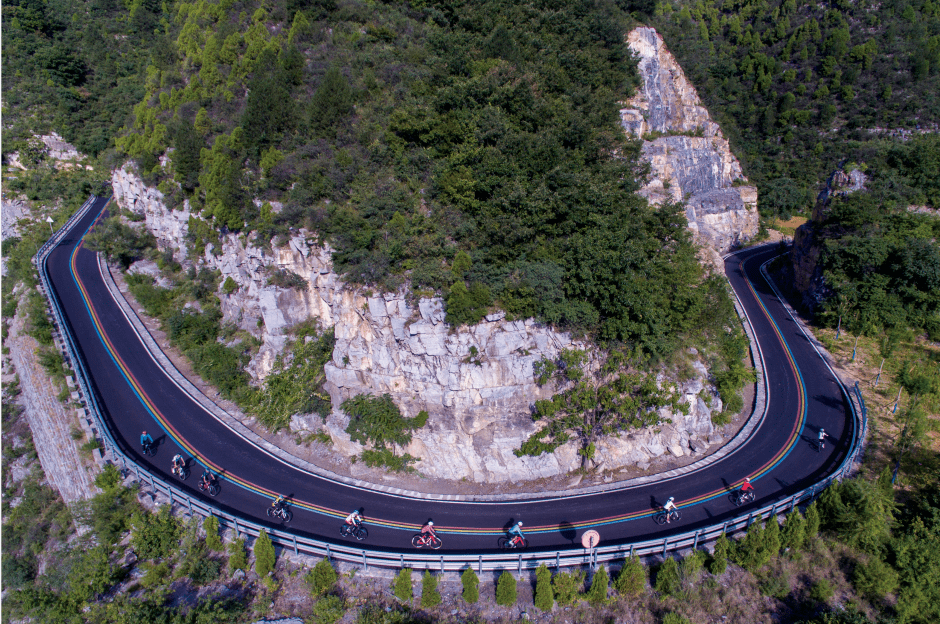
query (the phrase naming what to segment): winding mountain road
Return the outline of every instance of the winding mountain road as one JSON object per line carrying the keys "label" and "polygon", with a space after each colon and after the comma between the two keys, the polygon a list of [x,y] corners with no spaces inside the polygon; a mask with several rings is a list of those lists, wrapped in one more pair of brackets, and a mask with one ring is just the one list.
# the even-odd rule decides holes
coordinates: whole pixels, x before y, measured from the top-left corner
{"label": "winding mountain road", "polygon": [[[326,479],[288,464],[221,423],[187,394],[155,362],[106,286],[95,254],[83,247],[83,237],[106,212],[107,200],[100,198],[48,256],[48,271],[80,354],[91,374],[105,420],[122,451],[167,480],[231,513],[258,523],[326,541],[350,543],[337,533],[343,517],[354,508],[363,508],[370,537],[359,546],[409,552],[411,535],[431,517],[448,552],[494,552],[498,538],[510,523],[522,519],[532,549],[556,549],[575,545],[585,529],[597,529],[604,543],[630,543],[712,525],[742,512],[730,502],[728,491],[749,475],[757,490],[755,507],[770,504],[820,480],[840,466],[857,432],[846,392],[760,273],[760,266],[776,254],[776,248],[755,248],[727,257],[725,270],[753,328],[764,363],[767,394],[766,410],[746,441],[725,456],[680,476],[588,494],[545,493],[544,497],[500,502],[441,501],[397,495]],[[272,521],[264,513],[276,493],[289,495],[294,518],[288,526]],[[197,489],[202,463],[221,474],[222,492],[211,500]],[[659,527],[652,519],[668,496],[673,496],[683,514],[680,522]],[[193,476],[183,483],[168,474],[171,457],[178,452],[189,458]],[[148,430],[159,444],[156,457],[143,457],[138,441],[141,430]],[[825,450],[817,451],[814,441],[821,426],[831,435]]]}

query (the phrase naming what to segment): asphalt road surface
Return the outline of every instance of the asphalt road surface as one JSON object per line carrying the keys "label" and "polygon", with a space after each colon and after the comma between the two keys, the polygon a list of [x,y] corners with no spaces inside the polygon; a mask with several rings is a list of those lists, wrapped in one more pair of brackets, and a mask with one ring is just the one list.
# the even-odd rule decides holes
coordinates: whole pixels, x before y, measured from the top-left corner
{"label": "asphalt road surface", "polygon": [[[124,452],[165,479],[231,513],[264,525],[331,542],[397,551],[411,551],[410,538],[427,519],[433,519],[444,544],[442,552],[495,552],[498,537],[513,523],[521,519],[532,550],[573,547],[587,528],[598,530],[603,544],[629,543],[702,528],[743,512],[730,501],[729,491],[749,475],[757,490],[757,499],[750,507],[764,506],[817,482],[840,466],[855,434],[849,401],[838,382],[759,273],[759,266],[779,253],[775,246],[743,251],[726,259],[726,273],[750,320],[764,360],[768,399],[764,418],[746,442],[729,455],[688,474],[651,483],[588,495],[566,496],[548,492],[543,499],[500,502],[441,502],[397,496],[326,480],[282,462],[225,427],[176,386],[150,356],[104,285],[94,253],[82,247],[82,238],[105,210],[107,199],[100,199],[48,257],[49,274],[80,352],[91,375],[107,424]],[[362,508],[370,536],[364,543],[339,537],[338,530],[343,518],[354,508]],[[271,521],[265,514],[274,494],[288,495],[294,516],[289,525]],[[196,488],[204,465],[221,474],[221,493],[211,500]],[[681,521],[659,527],[652,518],[671,495],[682,512]],[[171,459],[177,452],[187,457],[192,474],[184,483],[169,474]],[[138,440],[142,430],[147,430],[159,444],[156,457],[143,457]],[[825,449],[818,452],[814,443],[821,426],[831,435]]]}

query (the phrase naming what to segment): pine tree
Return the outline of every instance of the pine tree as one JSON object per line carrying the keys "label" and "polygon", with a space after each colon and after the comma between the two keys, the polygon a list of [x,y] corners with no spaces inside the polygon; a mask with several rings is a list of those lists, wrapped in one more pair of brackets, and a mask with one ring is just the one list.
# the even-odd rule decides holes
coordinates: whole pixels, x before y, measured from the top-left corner
{"label": "pine tree", "polygon": [[712,574],[717,575],[724,573],[727,568],[728,558],[731,548],[731,543],[723,532],[716,542],[712,559],[709,565],[709,570]]}
{"label": "pine tree", "polygon": [[552,576],[550,571],[545,564],[541,564],[536,571],[536,586],[534,600],[534,606],[541,611],[545,612],[550,611],[554,605],[554,594],[551,583]]}
{"label": "pine tree", "polygon": [[422,577],[422,585],[421,606],[424,608],[432,608],[437,606],[441,603],[442,599],[437,587],[438,579],[427,569]]}
{"label": "pine tree", "polygon": [[328,559],[324,558],[318,562],[308,574],[305,579],[314,597],[319,597],[324,595],[331,590],[338,579],[338,575],[335,569]]}
{"label": "pine tree", "polygon": [[745,538],[739,542],[734,550],[734,556],[735,562],[749,571],[754,571],[761,567],[764,563],[764,546],[762,522],[762,518],[759,514],[749,527]]}
{"label": "pine tree", "polygon": [[511,606],[515,604],[517,600],[517,581],[509,571],[504,571],[499,578],[496,593],[496,603],[501,606]]}
{"label": "pine tree", "polygon": [[247,554],[245,550],[245,542],[244,538],[239,538],[230,543],[228,548],[230,555],[228,564],[231,571],[234,572],[238,570],[246,571],[248,567],[248,561]]}
{"label": "pine tree", "polygon": [[273,571],[276,559],[275,549],[267,533],[262,529],[253,546],[253,550],[255,557],[255,569],[257,574],[263,578]]}
{"label": "pine tree", "polygon": [[810,542],[816,538],[819,532],[820,524],[820,519],[818,507],[815,501],[806,509],[805,522],[805,534],[807,542]]}
{"label": "pine tree", "polygon": [[479,601],[479,580],[473,569],[468,567],[462,575],[461,579],[463,587],[463,599],[468,603],[473,604]]}
{"label": "pine tree", "polygon": [[219,551],[223,550],[223,544],[219,535],[219,525],[217,517],[210,515],[205,518],[202,525],[206,535],[206,546],[211,550]]}
{"label": "pine tree", "polygon": [[680,582],[678,565],[675,559],[669,557],[661,565],[657,573],[654,588],[664,596],[671,596],[677,593],[680,589]]}
{"label": "pine tree", "polygon": [[779,554],[781,546],[781,538],[779,521],[776,514],[772,513],[767,521],[764,532],[764,549],[766,553],[768,561]]}
{"label": "pine tree", "polygon": [[606,568],[601,565],[595,573],[591,586],[587,594],[587,601],[596,606],[607,603],[607,598],[609,582],[609,577]]}
{"label": "pine tree", "polygon": [[614,588],[619,595],[630,597],[639,596],[644,589],[646,584],[646,573],[645,568],[637,556],[633,556],[625,560],[624,564],[614,582]]}
{"label": "pine tree", "polygon": [[393,586],[393,590],[396,597],[403,602],[410,603],[413,597],[413,592],[411,576],[412,572],[411,568],[402,568],[399,573]]}
{"label": "pine tree", "polygon": [[803,517],[798,508],[794,508],[787,516],[782,531],[782,544],[784,548],[795,550],[802,549],[805,541],[805,522]]}

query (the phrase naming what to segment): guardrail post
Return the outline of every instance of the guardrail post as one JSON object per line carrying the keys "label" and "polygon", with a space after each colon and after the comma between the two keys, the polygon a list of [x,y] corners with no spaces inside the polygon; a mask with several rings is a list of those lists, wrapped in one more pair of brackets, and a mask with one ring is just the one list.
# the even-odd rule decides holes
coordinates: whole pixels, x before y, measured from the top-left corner
{"label": "guardrail post", "polygon": [[635,545],[633,544],[631,544],[629,553],[629,557],[631,558],[633,557]]}
{"label": "guardrail post", "polygon": [[667,548],[668,538],[664,538],[663,546],[663,550],[662,555],[665,556],[667,551]]}
{"label": "guardrail post", "polygon": [[478,558],[478,574],[482,575],[483,570],[482,565],[482,556],[481,554]]}
{"label": "guardrail post", "polygon": [[555,566],[557,572],[560,568],[560,555],[559,551],[556,551],[556,559]]}
{"label": "guardrail post", "polygon": [[693,544],[693,550],[696,550],[697,548],[698,541],[699,537],[699,531],[696,531]]}
{"label": "guardrail post", "polygon": [[443,575],[444,571],[444,559],[442,555],[440,557],[440,562],[441,572]]}
{"label": "guardrail post", "polygon": [[188,510],[191,517],[193,514],[192,506],[191,502],[191,498],[187,496],[186,499],[187,500]]}
{"label": "guardrail post", "polygon": [[169,498],[169,503],[172,510],[173,502],[173,497],[172,488],[168,487],[167,486],[167,491]]}
{"label": "guardrail post", "polygon": [[326,546],[326,558],[329,560],[331,557],[331,551],[330,546],[328,543]]}
{"label": "guardrail post", "polygon": [[293,547],[295,555],[298,554],[298,549],[297,544],[296,535],[292,535]]}
{"label": "guardrail post", "polygon": [[521,574],[522,568],[522,557],[521,553],[518,557],[518,573]]}
{"label": "guardrail post", "polygon": [[155,487],[153,475],[148,471],[148,474],[150,481],[151,488],[155,491]]}
{"label": "guardrail post", "polygon": [[400,556],[400,568],[404,569],[404,558],[402,553]]}
{"label": "guardrail post", "polygon": [[238,526],[237,517],[233,516],[234,525],[235,539],[239,539],[239,528]]}
{"label": "guardrail post", "polygon": [[367,557],[366,552],[364,549],[362,552],[362,570],[365,571],[367,570]]}

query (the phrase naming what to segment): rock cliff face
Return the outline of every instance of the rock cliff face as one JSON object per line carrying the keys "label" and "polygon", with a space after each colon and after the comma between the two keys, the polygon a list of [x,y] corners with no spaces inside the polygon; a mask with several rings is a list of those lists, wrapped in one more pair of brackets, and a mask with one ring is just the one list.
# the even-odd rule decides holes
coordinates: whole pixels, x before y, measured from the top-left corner
{"label": "rock cliff face", "polygon": [[827,211],[832,197],[866,190],[865,185],[867,178],[863,172],[854,169],[849,171],[837,170],[828,178],[826,186],[817,198],[812,218],[796,230],[791,254],[794,274],[793,279],[794,288],[802,295],[802,303],[808,310],[813,310],[826,295],[826,286],[818,264],[822,241],[818,240],[817,232],[819,227],[826,219]]}
{"label": "rock cliff face", "polygon": [[[333,327],[337,341],[331,362],[326,365],[327,385],[335,409],[325,425],[338,451],[351,456],[362,449],[344,431],[348,421],[338,408],[342,401],[359,393],[389,394],[407,417],[426,409],[431,419],[404,450],[420,459],[418,469],[429,476],[479,481],[528,480],[566,473],[581,465],[575,444],[568,444],[540,457],[516,457],[512,452],[538,428],[529,415],[534,401],[551,396],[553,389],[536,386],[531,365],[542,357],[555,357],[562,349],[586,347],[567,335],[530,321],[507,321],[502,313],[491,315],[475,326],[456,328],[447,325],[441,298],[408,299],[403,292],[372,294],[347,286],[333,271],[330,248],[315,245],[311,233],[300,230],[287,243],[268,252],[243,235],[226,234],[218,246],[190,252],[186,238],[191,211],[166,209],[161,192],[147,187],[131,170],[116,170],[112,181],[116,200],[123,207],[140,214],[162,249],[171,249],[179,261],[189,257],[235,281],[239,288],[229,295],[219,292],[224,318],[264,341],[248,372],[263,381],[286,346],[288,327],[315,317],[323,329]],[[643,149],[654,173],[642,192],[654,202],[687,199],[689,226],[714,255],[757,233],[756,189],[733,183],[745,181],[739,164],[656,31],[642,27],[628,34],[629,45],[639,54],[644,87],[621,113],[626,132],[646,139]],[[663,413],[672,423],[599,442],[595,462],[606,470],[634,464],[644,468],[657,456],[696,455],[720,440],[710,420],[712,409],[722,409],[703,364],[695,362],[696,376],[676,386],[690,407],[688,415]],[[285,289],[266,284],[272,268],[288,269],[306,280],[306,289]],[[319,420],[297,415],[291,422],[295,429],[320,429]],[[471,347],[479,354],[471,360]]]}
{"label": "rock cliff face", "polygon": [[[314,245],[308,232],[301,231],[270,253],[239,235],[227,234],[215,250],[211,244],[194,261],[217,270],[237,283],[239,289],[230,295],[219,292],[224,319],[262,339],[263,345],[248,369],[256,380],[263,380],[286,345],[288,327],[315,317],[323,328],[333,327],[337,341],[331,362],[326,365],[327,385],[335,409],[325,425],[338,451],[349,456],[362,450],[344,431],[348,421],[338,408],[342,401],[359,393],[390,394],[407,417],[426,409],[430,421],[404,450],[420,459],[418,469],[429,476],[490,482],[506,480],[521,481],[567,473],[581,465],[573,443],[538,457],[516,457],[512,452],[537,429],[529,414],[533,401],[551,396],[552,388],[540,388],[533,379],[532,364],[542,357],[556,357],[561,349],[586,347],[565,333],[554,331],[531,320],[508,322],[500,312],[473,327],[454,328],[445,323],[442,299],[428,298],[412,303],[401,293],[370,295],[348,286],[333,272],[330,249]],[[691,408],[688,414],[663,414],[674,423],[600,442],[596,461],[606,469],[638,464],[644,468],[655,458],[670,452],[674,457],[700,453],[717,440],[710,419],[712,409],[721,409],[719,399],[713,399],[711,409],[699,396],[709,393],[706,368],[698,363],[698,377],[679,386]],[[126,169],[113,172],[112,184],[118,204],[143,216],[146,227],[154,233],[162,249],[173,249],[179,259],[185,250],[189,211],[168,211],[158,190],[146,187],[138,176]],[[287,289],[266,285],[273,267],[294,271],[308,283],[306,290]],[[296,429],[319,429],[319,420],[297,416],[291,423]],[[480,354],[470,362],[471,346]]]}
{"label": "rock cliff face", "polygon": [[696,240],[719,254],[727,251],[739,242],[753,237],[758,232],[757,189],[749,185],[719,128],[702,105],[695,89],[688,81],[672,55],[665,47],[662,37],[652,28],[640,27],[629,33],[627,39],[630,47],[638,57],[642,86],[621,112],[622,125],[627,133],[643,140],[643,154],[651,164],[651,178],[640,192],[653,203],[686,200],[686,215]]}

